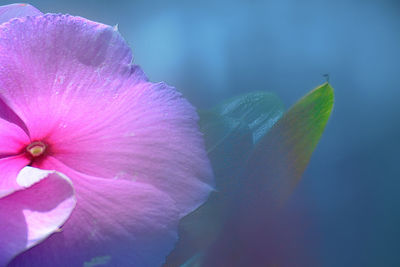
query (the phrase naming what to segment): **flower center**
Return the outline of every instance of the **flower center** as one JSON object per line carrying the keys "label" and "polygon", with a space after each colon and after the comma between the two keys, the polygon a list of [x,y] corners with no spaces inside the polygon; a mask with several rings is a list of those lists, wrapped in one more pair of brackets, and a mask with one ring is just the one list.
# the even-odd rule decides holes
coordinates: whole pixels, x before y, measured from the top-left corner
{"label": "flower center", "polygon": [[33,157],[38,157],[42,155],[43,155],[46,150],[46,146],[43,142],[39,141],[34,141],[36,142],[33,142],[26,147],[26,151]]}

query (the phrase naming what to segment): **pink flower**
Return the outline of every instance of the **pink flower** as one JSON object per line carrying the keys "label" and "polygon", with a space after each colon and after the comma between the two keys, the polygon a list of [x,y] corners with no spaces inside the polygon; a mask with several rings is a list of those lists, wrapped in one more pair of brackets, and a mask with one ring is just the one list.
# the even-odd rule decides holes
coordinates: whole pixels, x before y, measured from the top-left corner
{"label": "pink flower", "polygon": [[173,88],[161,83],[150,83],[139,67],[131,64],[132,58],[131,51],[118,32],[114,28],[78,17],[50,14],[44,15],[29,5],[13,5],[0,8],[0,21],[8,20],[11,14],[18,17],[0,25],[0,266],[93,266],[100,263],[110,266],[160,266],[177,241],[177,227],[179,219],[193,210],[206,200],[213,184],[212,173],[198,128],[196,110]]}

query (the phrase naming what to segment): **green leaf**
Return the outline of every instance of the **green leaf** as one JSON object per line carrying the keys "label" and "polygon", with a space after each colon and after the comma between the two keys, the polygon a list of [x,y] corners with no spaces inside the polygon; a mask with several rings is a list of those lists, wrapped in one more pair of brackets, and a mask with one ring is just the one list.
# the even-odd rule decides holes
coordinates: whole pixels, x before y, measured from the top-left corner
{"label": "green leaf", "polygon": [[247,176],[250,180],[248,183],[251,187],[249,191],[256,192],[263,192],[263,195],[278,205],[282,204],[292,191],[299,181],[324,130],[326,124],[329,118],[333,107],[334,97],[333,88],[327,83],[316,88],[301,99],[292,107],[289,110],[259,142],[250,156],[246,168]]}
{"label": "green leaf", "polygon": [[284,111],[281,101],[273,93],[255,92],[234,98],[213,109],[199,112],[200,118],[200,128],[204,135],[207,152],[212,164],[216,179],[217,191],[212,193],[207,202],[195,211],[182,219],[179,228],[179,240],[174,251],[168,256],[166,266],[178,266],[211,245],[221,232],[231,208],[230,205],[234,191],[238,184],[238,179],[249,154],[253,149],[255,141],[265,134],[282,115]]}
{"label": "green leaf", "polygon": [[254,145],[275,123],[284,114],[284,108],[282,103],[278,97],[274,94],[265,92],[254,92],[233,98],[210,110],[200,112],[200,128],[204,134],[205,141],[208,155],[212,163],[216,178],[216,184],[219,191],[225,191],[236,183],[234,179],[237,175],[238,170],[242,170],[245,162]]}
{"label": "green leaf", "polygon": [[252,133],[249,127],[242,122],[230,117],[221,115],[215,112],[209,112],[200,112],[200,128],[203,132],[208,156],[212,165],[216,182],[216,188],[220,191],[226,191],[234,182],[234,177],[231,176],[239,169],[242,169],[249,153],[253,149]]}
{"label": "green leaf", "polygon": [[275,94],[266,92],[253,92],[242,96],[234,98],[215,108],[215,112],[223,116],[234,118],[239,121],[248,126],[252,132],[253,138],[253,143],[256,143],[261,137],[265,135],[272,126],[280,119],[284,112],[284,107],[282,102]]}
{"label": "green leaf", "polygon": [[319,266],[312,261],[316,258],[309,250],[309,246],[303,246],[304,242],[311,242],[300,238],[304,232],[302,214],[283,205],[290,194],[300,179],[321,136],[332,111],[334,99],[333,88],[326,83],[313,90],[297,102],[272,128],[256,145],[248,159],[243,176],[232,203],[232,208],[226,218],[226,223],[212,247],[205,252],[204,261],[210,266],[292,266],[296,265],[307,266]]}

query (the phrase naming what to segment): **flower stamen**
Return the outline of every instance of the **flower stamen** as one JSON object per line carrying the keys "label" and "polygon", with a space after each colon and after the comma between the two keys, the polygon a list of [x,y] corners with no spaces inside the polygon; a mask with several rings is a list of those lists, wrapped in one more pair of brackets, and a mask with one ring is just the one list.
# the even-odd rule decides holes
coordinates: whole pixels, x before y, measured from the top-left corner
{"label": "flower stamen", "polygon": [[36,142],[33,142],[26,147],[26,151],[33,157],[38,157],[44,154],[45,150],[46,150],[46,146],[43,142],[39,141],[34,141]]}

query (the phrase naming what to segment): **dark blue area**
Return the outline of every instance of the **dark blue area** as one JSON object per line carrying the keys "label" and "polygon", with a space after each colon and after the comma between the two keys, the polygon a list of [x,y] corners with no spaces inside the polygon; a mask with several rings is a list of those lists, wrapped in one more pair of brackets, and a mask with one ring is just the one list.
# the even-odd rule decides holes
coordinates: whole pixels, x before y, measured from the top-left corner
{"label": "dark blue area", "polygon": [[144,1],[66,0],[62,1],[42,0],[29,2],[45,12],[69,13],[113,25],[118,24],[120,30],[133,49],[137,64],[141,65],[152,81],[164,81],[177,87],[198,107],[209,107],[236,94],[257,90],[268,90],[277,93],[288,107],[308,91],[326,80],[323,75],[328,73],[336,94],[336,101],[334,111],[325,133],[292,200],[311,217],[315,225],[315,234],[321,241],[320,251],[315,251],[326,266],[399,266],[398,241],[400,237],[400,175],[398,166],[400,146],[399,100],[400,54],[400,4],[397,0],[333,1],[322,0],[228,1]]}

